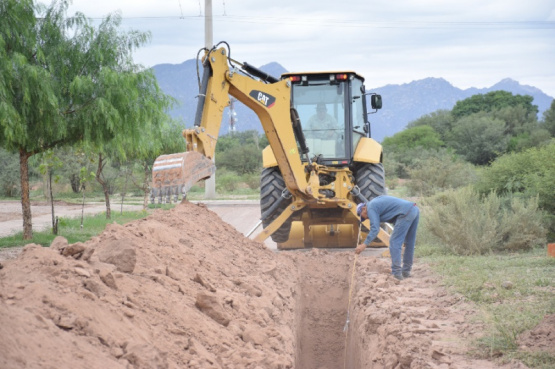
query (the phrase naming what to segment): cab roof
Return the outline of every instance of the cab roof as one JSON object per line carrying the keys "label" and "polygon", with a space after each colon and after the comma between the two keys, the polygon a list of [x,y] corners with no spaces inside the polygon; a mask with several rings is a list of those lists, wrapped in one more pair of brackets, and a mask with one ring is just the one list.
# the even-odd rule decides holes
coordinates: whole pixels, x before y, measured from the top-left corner
{"label": "cab roof", "polygon": [[293,76],[312,75],[328,75],[347,74],[353,75],[357,78],[363,81],[365,80],[364,77],[357,73],[353,71],[323,71],[317,72],[311,71],[313,72],[290,72],[284,73],[281,75],[281,79]]}

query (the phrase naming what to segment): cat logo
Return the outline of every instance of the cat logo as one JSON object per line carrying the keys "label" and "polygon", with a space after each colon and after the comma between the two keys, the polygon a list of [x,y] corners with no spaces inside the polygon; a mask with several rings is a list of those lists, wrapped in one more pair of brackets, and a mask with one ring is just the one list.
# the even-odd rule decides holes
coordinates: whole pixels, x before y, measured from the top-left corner
{"label": "cat logo", "polygon": [[276,98],[270,95],[269,95],[257,90],[252,90],[249,95],[251,97],[259,102],[268,108],[271,108],[275,103]]}

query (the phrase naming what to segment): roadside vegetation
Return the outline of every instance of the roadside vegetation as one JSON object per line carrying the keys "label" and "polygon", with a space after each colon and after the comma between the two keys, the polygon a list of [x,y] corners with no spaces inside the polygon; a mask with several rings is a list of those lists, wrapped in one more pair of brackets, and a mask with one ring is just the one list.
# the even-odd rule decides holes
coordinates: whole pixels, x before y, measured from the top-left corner
{"label": "roadside vegetation", "polygon": [[459,101],[452,111],[437,111],[410,123],[405,130],[384,140],[385,166],[390,193],[400,196],[417,198],[423,212],[416,253],[421,260],[430,264],[451,291],[476,304],[479,318],[487,327],[482,338],[474,342],[473,355],[506,363],[516,358],[530,367],[545,369],[555,367],[555,356],[546,352],[530,352],[519,346],[519,335],[532,329],[547,316],[555,314],[555,258],[547,256],[546,244],[555,241],[555,160],[555,101],[538,122],[536,115],[537,111],[529,98],[499,91]]}

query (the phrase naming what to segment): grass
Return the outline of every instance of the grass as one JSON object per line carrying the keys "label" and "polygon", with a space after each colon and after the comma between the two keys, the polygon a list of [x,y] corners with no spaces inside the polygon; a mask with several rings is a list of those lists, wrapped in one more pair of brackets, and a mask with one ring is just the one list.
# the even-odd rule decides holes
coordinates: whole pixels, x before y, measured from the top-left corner
{"label": "grass", "polygon": [[113,223],[124,224],[134,220],[143,218],[147,216],[148,212],[144,211],[124,212],[121,215],[119,211],[112,211],[111,219],[106,219],[105,212],[92,216],[85,216],[83,221],[84,225],[81,229],[81,218],[59,218],[58,229],[58,235],[54,235],[51,230],[38,232],[34,231],[32,240],[23,240],[22,232],[9,237],[0,238],[0,248],[23,246],[30,243],[39,244],[43,246],[49,246],[54,238],[58,236],[62,236],[66,238],[69,243],[84,242],[101,233],[105,228],[108,223]]}
{"label": "grass", "polygon": [[433,253],[428,246],[423,246],[418,252],[422,261],[429,263],[436,272],[442,276],[444,284],[452,291],[461,294],[476,304],[479,310],[478,319],[484,322],[487,328],[482,338],[475,342],[474,354],[483,357],[508,362],[512,359],[518,359],[530,367],[545,369],[555,367],[555,356],[542,352],[533,354],[519,349],[518,337],[521,333],[534,328],[547,314],[555,314],[555,258],[547,257],[545,247],[527,252],[481,256],[459,256],[447,255],[443,252]]}
{"label": "grass", "polygon": [[[137,211],[133,212],[127,211],[120,213],[121,197],[115,194],[111,199],[111,219],[107,220],[104,212],[93,216],[88,215],[84,216],[84,228],[80,226],[81,222],[80,218],[69,218],[59,217],[58,235],[53,235],[51,229],[44,231],[34,231],[32,240],[23,240],[22,231],[9,237],[0,238],[0,248],[17,247],[32,243],[48,246],[56,236],[64,236],[70,243],[83,242],[101,233],[108,223],[124,224],[130,221],[143,218],[148,215],[148,211]],[[259,200],[259,190],[241,189],[232,193],[224,192],[217,192],[215,200]],[[61,193],[56,196],[55,201],[63,201],[68,203],[81,204],[83,198],[70,193]],[[204,189],[195,185],[194,190],[190,192],[187,198],[191,201],[205,201]],[[104,204],[104,194],[92,193],[85,198],[87,204],[95,203]],[[125,197],[124,205],[143,205],[143,195],[130,196]],[[176,204],[148,204],[148,210],[161,209],[167,210],[173,208]],[[44,197],[37,195],[32,198],[32,202],[47,202]],[[19,201],[15,197],[4,200]]]}

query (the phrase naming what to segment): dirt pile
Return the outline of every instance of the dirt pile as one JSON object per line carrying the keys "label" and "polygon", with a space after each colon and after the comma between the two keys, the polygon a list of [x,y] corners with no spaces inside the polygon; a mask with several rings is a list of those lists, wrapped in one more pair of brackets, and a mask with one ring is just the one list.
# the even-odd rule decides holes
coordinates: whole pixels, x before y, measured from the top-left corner
{"label": "dirt pile", "polygon": [[551,315],[546,315],[542,321],[533,329],[522,334],[519,338],[519,343],[522,349],[530,351],[545,351],[555,356],[555,314]]}
{"label": "dirt pile", "polygon": [[[354,255],[352,250],[337,252],[320,250],[274,253],[263,245],[249,240],[205,207],[185,202],[170,211],[158,211],[147,218],[123,226],[111,225],[99,236],[85,243],[68,244],[64,238],[57,238],[48,249],[29,244],[17,259],[6,263],[0,274],[0,368],[154,368],[158,369],[197,368],[300,368],[304,369],[361,368],[432,368],[451,369],[500,367],[485,361],[469,360],[464,357],[466,338],[474,336],[482,327],[469,324],[466,318],[473,314],[472,307],[445,292],[424,265],[417,265],[413,277],[399,283],[389,275],[389,260],[359,256],[353,275]],[[525,368],[519,364],[511,364],[505,368]],[[352,296],[348,295],[353,274]],[[348,305],[350,322],[346,325]]]}
{"label": "dirt pile", "polygon": [[158,211],[147,219],[130,223],[125,226],[111,225],[98,237],[84,244],[67,245],[60,237],[48,248],[26,246],[21,256],[7,265],[0,273],[1,314],[0,323],[0,367],[5,368],[244,368],[279,368],[292,367],[294,358],[294,297],[296,282],[294,264],[290,257],[275,255],[263,245],[248,240],[204,207],[186,203],[169,212]]}

